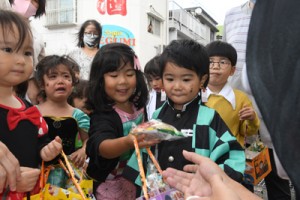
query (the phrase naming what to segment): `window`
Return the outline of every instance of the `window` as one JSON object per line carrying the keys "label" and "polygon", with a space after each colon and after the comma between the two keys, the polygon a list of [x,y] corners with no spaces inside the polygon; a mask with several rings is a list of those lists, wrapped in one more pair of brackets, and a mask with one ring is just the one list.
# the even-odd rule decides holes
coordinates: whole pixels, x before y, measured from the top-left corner
{"label": "window", "polygon": [[162,35],[161,34],[161,21],[160,21],[152,16],[148,15],[148,25],[147,30],[148,32],[158,36]]}
{"label": "window", "polygon": [[77,11],[76,6],[77,4],[76,0],[47,0],[46,9],[46,26],[50,26],[65,25],[75,24],[77,21]]}

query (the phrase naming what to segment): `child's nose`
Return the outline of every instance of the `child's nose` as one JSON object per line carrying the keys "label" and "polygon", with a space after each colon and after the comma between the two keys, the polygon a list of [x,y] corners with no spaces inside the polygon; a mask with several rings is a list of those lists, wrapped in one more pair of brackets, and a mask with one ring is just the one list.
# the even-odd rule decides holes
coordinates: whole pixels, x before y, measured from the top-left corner
{"label": "child's nose", "polygon": [[20,54],[21,53],[16,53],[16,60],[18,64],[25,64],[25,60],[24,55]]}
{"label": "child's nose", "polygon": [[176,81],[174,85],[174,88],[177,89],[181,89],[181,85],[180,81]]}
{"label": "child's nose", "polygon": [[127,81],[126,76],[122,75],[120,76],[119,77],[119,82],[120,84],[128,82]]}

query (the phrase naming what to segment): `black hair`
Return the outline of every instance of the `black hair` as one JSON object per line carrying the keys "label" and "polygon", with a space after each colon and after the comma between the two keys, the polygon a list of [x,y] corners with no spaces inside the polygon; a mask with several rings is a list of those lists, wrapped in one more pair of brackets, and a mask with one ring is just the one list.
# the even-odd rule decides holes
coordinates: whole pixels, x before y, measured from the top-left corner
{"label": "black hair", "polygon": [[52,55],[44,57],[41,61],[40,60],[36,67],[35,77],[40,87],[43,87],[45,83],[44,82],[43,76],[48,74],[52,71],[57,69],[57,68],[60,64],[66,66],[68,69],[71,75],[72,79],[72,84],[74,85],[77,81],[74,71],[73,72],[74,65],[78,65],[77,64],[74,60],[69,57],[64,55],[63,56],[53,55]]}
{"label": "black hair", "polygon": [[[20,15],[14,12],[6,10],[1,10],[0,13],[0,25],[4,41],[6,43],[5,39],[7,34],[11,34],[16,38],[17,42],[16,51],[17,51],[21,48],[24,43],[26,39],[30,39],[32,43],[33,41],[31,30],[29,25],[27,21]],[[18,33],[15,32],[14,27],[16,27]],[[19,36],[18,38],[16,37]]]}
{"label": "black hair", "polygon": [[[182,67],[193,71],[197,74],[200,79],[205,75],[209,75],[209,63],[209,58],[204,46],[193,40],[185,39],[183,40],[173,40],[165,49],[160,57],[160,61],[159,62],[161,70],[161,74],[160,76],[162,77],[165,68],[167,63],[170,62],[175,64],[179,67]],[[208,77],[203,86],[206,87],[208,83],[209,79],[209,76]]]}
{"label": "black hair", "polygon": [[95,40],[97,48],[99,48],[100,41],[102,36],[102,29],[101,25],[98,21],[94,20],[88,20],[86,21],[82,24],[78,33],[77,32],[77,37],[78,41],[77,46],[81,48],[82,47],[84,47],[83,36],[84,38],[84,32],[87,26],[92,25],[94,25],[96,29],[99,33],[98,35],[99,35]]}
{"label": "black hair", "polygon": [[[40,17],[44,14],[46,13],[45,6],[46,8],[46,0],[38,0],[39,5],[37,9],[36,14],[33,16],[36,18]],[[9,0],[10,4],[12,5],[14,2],[14,0]]]}
{"label": "black hair", "polygon": [[72,93],[69,97],[68,99],[68,103],[73,106],[74,106],[74,98],[78,98],[82,99],[86,97],[87,97],[88,81],[89,80],[80,79],[75,85],[73,89]]}
{"label": "black hair", "polygon": [[205,46],[208,53],[209,57],[216,56],[224,57],[230,60],[232,66],[235,66],[237,61],[237,53],[235,48],[230,44],[226,42],[220,41],[214,41]]}
{"label": "black hair", "polygon": [[146,104],[148,99],[148,91],[147,86],[144,75],[141,70],[134,67],[136,63],[135,60],[136,56],[133,50],[128,45],[120,43],[113,43],[102,46],[95,56],[92,63],[91,68],[86,106],[90,110],[102,112],[103,111],[109,111],[113,109],[115,102],[110,99],[106,94],[105,89],[104,74],[115,71],[122,67],[128,63],[135,69],[136,75],[136,89],[134,93],[130,98],[129,101],[133,103],[136,108],[139,109],[143,108]]}
{"label": "black hair", "polygon": [[147,62],[145,66],[144,71],[146,77],[149,78],[150,74],[152,76],[160,76],[161,72],[159,64],[159,57],[161,56],[157,55],[151,59]]}
{"label": "black hair", "polygon": [[[11,34],[14,36],[17,41],[16,50],[17,51],[21,48],[25,41],[27,39],[31,40],[32,43],[33,41],[31,30],[29,25],[27,21],[20,15],[14,12],[6,10],[1,10],[0,13],[0,30],[1,30],[4,42],[5,44],[6,40],[5,42],[6,35]],[[24,98],[28,87],[28,80],[25,81],[13,87],[17,95],[18,96]],[[15,32],[14,27],[16,27],[18,33]]]}

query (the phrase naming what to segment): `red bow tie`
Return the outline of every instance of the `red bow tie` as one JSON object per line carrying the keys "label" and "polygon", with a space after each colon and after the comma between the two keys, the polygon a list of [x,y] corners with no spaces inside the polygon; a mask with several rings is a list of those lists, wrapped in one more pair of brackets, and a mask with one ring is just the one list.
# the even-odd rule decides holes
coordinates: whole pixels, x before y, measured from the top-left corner
{"label": "red bow tie", "polygon": [[40,126],[42,120],[41,119],[42,116],[41,115],[38,109],[34,106],[31,107],[23,111],[18,111],[14,109],[10,109],[7,116],[7,121],[10,132],[11,131],[16,128],[16,127],[21,120],[27,120],[31,121],[34,125],[39,126]]}

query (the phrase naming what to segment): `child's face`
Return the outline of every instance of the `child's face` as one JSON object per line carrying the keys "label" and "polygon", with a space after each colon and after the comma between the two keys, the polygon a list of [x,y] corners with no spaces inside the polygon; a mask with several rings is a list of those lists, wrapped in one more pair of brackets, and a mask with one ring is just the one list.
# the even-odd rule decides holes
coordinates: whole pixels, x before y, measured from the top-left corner
{"label": "child's face", "polygon": [[69,69],[64,65],[60,64],[56,68],[52,70],[47,74],[46,73],[43,77],[44,83],[44,88],[46,93],[47,99],[67,101],[67,99],[71,93],[72,91],[73,83],[71,74]]}
{"label": "child's face", "polygon": [[164,89],[169,99],[170,98],[174,103],[174,108],[180,110],[182,110],[184,104],[188,103],[189,102],[197,96],[199,91],[203,86],[204,83],[208,76],[204,76],[200,79],[197,74],[193,71],[182,67],[180,67],[173,63],[169,62],[167,62],[163,73],[163,83]]}
{"label": "child's face", "polygon": [[77,108],[81,110],[87,114],[89,114],[89,112],[85,107],[85,103],[87,99],[88,98],[79,98],[77,97],[73,99],[73,103],[75,108]]}
{"label": "child's face", "polygon": [[109,72],[104,74],[104,79],[105,91],[108,97],[109,96],[116,104],[116,106],[120,105],[121,106],[128,103],[130,97],[131,97],[135,90],[136,86],[136,75],[135,71],[129,62],[123,67],[118,69],[118,71]]}
{"label": "child's face", "polygon": [[235,69],[236,68],[232,66],[230,61],[227,58],[218,56],[213,56],[211,57],[210,58],[210,75],[208,87],[216,87],[220,89],[224,88],[223,87],[227,82],[228,78],[234,74]]}
{"label": "child's face", "polygon": [[28,35],[23,44],[18,51],[16,51],[17,43],[19,39],[19,35],[17,30],[15,26],[13,26],[13,33],[4,31],[5,35],[3,35],[2,29],[0,32],[0,86],[12,87],[28,79],[31,74],[33,70],[33,50],[32,39]]}
{"label": "child's face", "polygon": [[160,76],[157,76],[149,75],[148,80],[149,83],[151,88],[158,92],[161,92],[162,87],[163,89],[162,78],[161,80]]}

